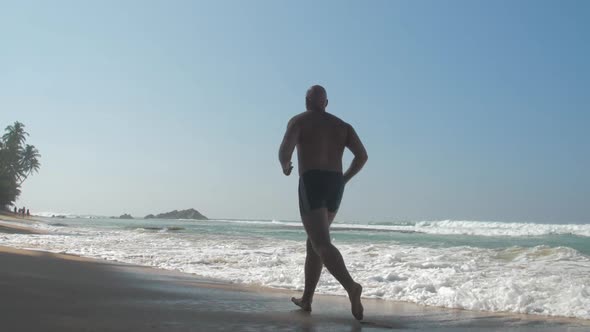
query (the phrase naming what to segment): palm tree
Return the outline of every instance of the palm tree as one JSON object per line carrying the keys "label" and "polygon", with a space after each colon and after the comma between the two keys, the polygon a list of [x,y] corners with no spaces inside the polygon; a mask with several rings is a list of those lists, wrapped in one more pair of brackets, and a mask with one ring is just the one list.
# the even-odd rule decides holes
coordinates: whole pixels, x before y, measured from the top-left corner
{"label": "palm tree", "polygon": [[32,145],[25,145],[28,134],[25,130],[23,124],[18,121],[13,124],[6,127],[5,132],[0,139],[0,208],[13,203],[20,194],[20,187],[25,180],[32,174],[38,172],[40,165],[39,159],[40,155],[37,149]]}
{"label": "palm tree", "polygon": [[32,145],[26,145],[25,149],[22,152],[20,158],[20,162],[18,175],[19,181],[18,185],[20,186],[31,174],[38,172],[40,165],[38,158],[42,157],[41,156],[36,148]]}
{"label": "palm tree", "polygon": [[0,176],[5,175],[7,175],[9,172],[8,153],[7,148],[6,150],[4,144],[1,139],[0,142]]}
{"label": "palm tree", "polygon": [[25,125],[17,121],[12,125],[7,126],[5,129],[6,133],[2,137],[3,143],[4,141],[5,148],[12,150],[18,150],[23,143],[24,145],[26,138],[29,134],[24,130]]}
{"label": "palm tree", "polygon": [[0,162],[2,163],[2,173],[14,177],[19,177],[20,171],[20,167],[21,155],[23,151],[22,146],[25,142],[28,135],[24,128],[25,126],[21,123],[17,121],[12,125],[7,126],[5,130],[6,132],[2,137],[2,142],[3,142],[1,158]]}

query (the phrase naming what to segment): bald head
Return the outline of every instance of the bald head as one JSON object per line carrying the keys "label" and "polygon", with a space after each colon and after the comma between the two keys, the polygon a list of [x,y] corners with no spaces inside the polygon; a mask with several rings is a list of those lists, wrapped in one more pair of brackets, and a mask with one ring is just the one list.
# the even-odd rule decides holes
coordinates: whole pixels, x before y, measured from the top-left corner
{"label": "bald head", "polygon": [[327,106],[328,102],[326,90],[322,86],[318,85],[314,85],[307,90],[306,97],[306,106],[307,110],[320,111],[324,111]]}

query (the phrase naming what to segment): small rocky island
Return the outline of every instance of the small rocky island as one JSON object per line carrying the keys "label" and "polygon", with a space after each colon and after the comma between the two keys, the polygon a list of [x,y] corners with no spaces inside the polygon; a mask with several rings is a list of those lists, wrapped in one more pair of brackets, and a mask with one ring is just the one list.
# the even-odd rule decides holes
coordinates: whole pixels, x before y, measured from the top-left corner
{"label": "small rocky island", "polygon": [[182,219],[205,220],[209,219],[196,210],[191,208],[192,209],[182,210],[181,211],[175,210],[170,212],[157,214],[157,215],[150,214],[144,217],[144,219]]}
{"label": "small rocky island", "polygon": [[126,213],[118,217],[118,219],[135,219],[129,214]]}

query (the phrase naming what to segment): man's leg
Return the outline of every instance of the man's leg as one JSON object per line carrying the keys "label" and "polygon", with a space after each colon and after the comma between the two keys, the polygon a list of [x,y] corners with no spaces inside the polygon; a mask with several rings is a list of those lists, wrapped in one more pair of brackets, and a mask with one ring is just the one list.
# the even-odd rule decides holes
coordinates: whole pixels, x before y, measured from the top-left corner
{"label": "man's leg", "polygon": [[304,269],[305,282],[303,294],[301,298],[291,297],[292,302],[303,309],[303,310],[311,312],[311,305],[316,287],[321,275],[323,264],[320,257],[313,249],[311,242],[308,236],[307,242],[306,257]]}
{"label": "man's leg", "polygon": [[328,212],[326,208],[321,208],[310,211],[302,217],[303,223],[309,239],[311,240],[312,247],[328,270],[342,285],[348,293],[351,304],[352,313],[356,319],[361,320],[363,316],[363,308],[360,299],[362,289],[361,285],[355,282],[350,275],[345,265],[341,254],[335,246],[331,242],[329,230],[330,224],[328,216]]}
{"label": "man's leg", "polygon": [[[306,245],[306,256],[304,272],[305,276],[305,283],[303,295],[300,299],[292,298],[292,301],[306,311],[311,311],[311,305],[313,300],[313,296],[321,275],[323,264],[320,257],[313,248],[310,238],[308,237]],[[336,216],[336,212],[328,212],[328,221],[330,226]]]}

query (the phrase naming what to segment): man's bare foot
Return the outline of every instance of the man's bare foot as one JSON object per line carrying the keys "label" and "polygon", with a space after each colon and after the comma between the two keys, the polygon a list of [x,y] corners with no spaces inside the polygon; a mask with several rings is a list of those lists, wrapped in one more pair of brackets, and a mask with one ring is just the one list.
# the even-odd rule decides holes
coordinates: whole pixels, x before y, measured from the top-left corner
{"label": "man's bare foot", "polygon": [[361,302],[362,287],[359,283],[355,283],[355,287],[354,285],[353,288],[349,293],[349,297],[351,304],[351,311],[354,317],[359,321],[363,319],[363,315],[364,309]]}
{"label": "man's bare foot", "polygon": [[294,297],[292,297],[291,300],[294,304],[298,306],[303,310],[309,312],[313,311],[312,310],[311,307],[311,303],[307,301],[304,301],[302,298],[298,299]]}

